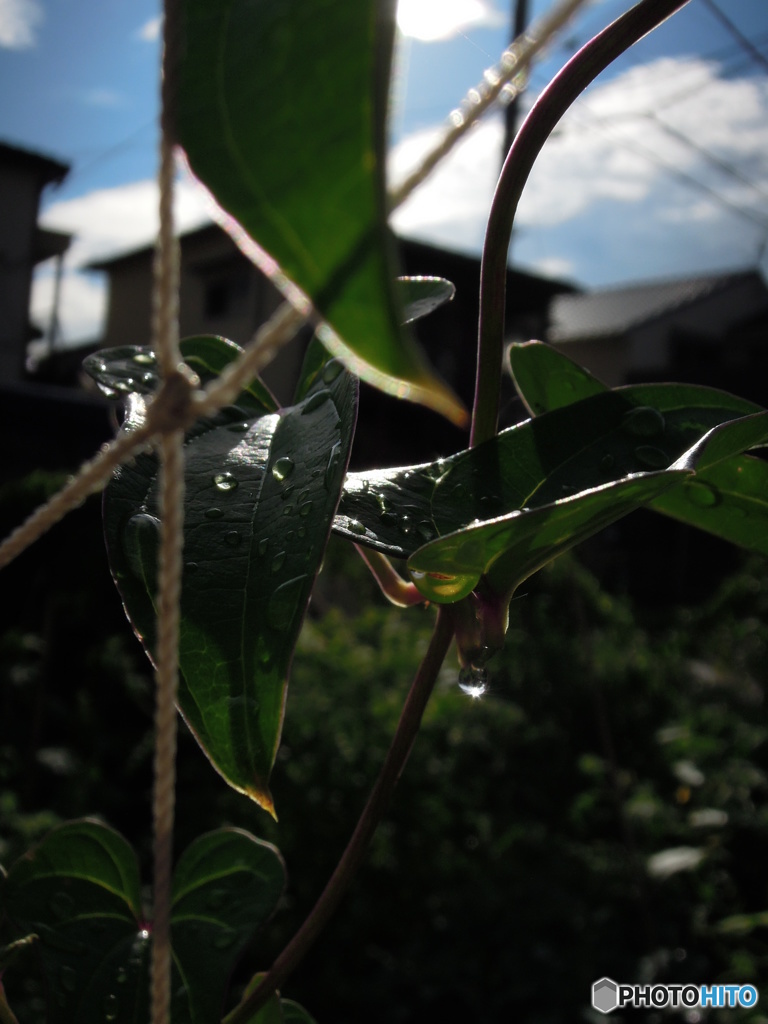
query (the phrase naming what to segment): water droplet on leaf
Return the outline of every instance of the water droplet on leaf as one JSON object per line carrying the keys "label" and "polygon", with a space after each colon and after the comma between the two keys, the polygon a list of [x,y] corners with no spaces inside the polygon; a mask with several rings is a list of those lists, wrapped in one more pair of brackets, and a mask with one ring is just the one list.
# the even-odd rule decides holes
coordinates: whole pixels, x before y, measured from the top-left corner
{"label": "water droplet on leaf", "polygon": [[104,998],[103,1007],[106,1021],[112,1021],[116,1020],[118,1016],[119,1006],[117,997],[113,994],[109,994]]}
{"label": "water droplet on leaf", "polygon": [[239,545],[241,541],[240,534],[236,531],[230,531],[225,534],[224,539],[227,545],[231,547],[235,547]]}
{"label": "water droplet on leaf", "polygon": [[342,362],[335,358],[333,358],[327,362],[322,371],[321,375],[322,379],[325,384],[330,384],[338,378],[344,367]]}
{"label": "water droplet on leaf", "polygon": [[309,515],[311,511],[313,503],[309,500],[301,504],[299,508],[299,516],[305,517]]}
{"label": "water droplet on leaf", "polygon": [[238,482],[232,473],[225,472],[217,474],[213,477],[214,484],[217,489],[224,492],[228,492],[237,488]]}
{"label": "water droplet on leaf", "polygon": [[259,541],[257,549],[258,555],[263,557],[268,549],[269,544],[269,540],[266,536]]}
{"label": "water droplet on leaf", "polygon": [[143,366],[155,365],[156,359],[154,353],[150,352],[138,352],[133,357],[133,361],[137,364]]}
{"label": "water droplet on leaf", "polygon": [[707,483],[693,480],[685,485],[685,492],[686,496],[690,502],[699,507],[715,507],[721,502],[721,496],[718,490],[713,486]]}
{"label": "water droplet on leaf", "polygon": [[223,512],[221,508],[213,507],[206,510],[204,514],[207,519],[211,520],[215,520],[219,519],[223,516]]}
{"label": "water droplet on leaf", "polygon": [[270,598],[267,607],[267,617],[269,625],[276,631],[284,632],[288,630],[294,615],[298,607],[307,578],[307,575],[301,575],[278,586]]}
{"label": "water droplet on leaf", "polygon": [[663,415],[655,408],[644,406],[640,406],[626,412],[622,420],[622,429],[635,436],[647,438],[657,436],[663,433],[665,428],[665,421]]}
{"label": "water droplet on leaf", "polygon": [[276,573],[281,570],[285,562],[286,556],[286,552],[283,551],[276,554],[271,563],[271,569],[272,573]]}
{"label": "water droplet on leaf", "polygon": [[329,390],[320,390],[309,397],[302,406],[301,414],[306,415],[310,414],[322,406],[329,400],[331,396]]}
{"label": "water droplet on leaf", "polygon": [[131,571],[136,577],[143,578],[149,573],[156,570],[160,539],[160,522],[157,518],[146,513],[139,513],[130,518],[123,531],[123,549]]}
{"label": "water droplet on leaf", "polygon": [[359,520],[353,519],[349,519],[347,524],[349,531],[357,535],[362,536],[366,534],[366,527]]}
{"label": "water droplet on leaf", "polygon": [[293,472],[295,465],[293,459],[286,456],[276,460],[272,467],[272,476],[279,482],[283,482]]}
{"label": "water droplet on leaf", "polygon": [[249,428],[249,424],[246,422],[242,422],[240,423],[236,423],[230,424],[227,428],[227,430],[233,433],[241,434],[247,432]]}
{"label": "water droplet on leaf", "polygon": [[651,446],[643,445],[636,448],[634,452],[635,456],[640,463],[652,469],[662,469],[667,467],[670,461],[666,454],[661,450]]}
{"label": "water droplet on leaf", "polygon": [[334,484],[334,480],[341,457],[341,442],[336,442],[331,449],[324,477],[324,484],[327,490],[330,490]]}

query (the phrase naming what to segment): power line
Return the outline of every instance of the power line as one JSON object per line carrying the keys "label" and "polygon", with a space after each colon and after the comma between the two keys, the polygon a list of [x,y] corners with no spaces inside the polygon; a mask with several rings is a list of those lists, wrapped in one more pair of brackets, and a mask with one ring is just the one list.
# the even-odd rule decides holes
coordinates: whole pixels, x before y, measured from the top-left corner
{"label": "power line", "polygon": [[757,63],[765,70],[768,71],[768,60],[727,16],[720,9],[714,2],[714,0],[700,0],[711,13],[726,29],[737,41],[740,47]]}

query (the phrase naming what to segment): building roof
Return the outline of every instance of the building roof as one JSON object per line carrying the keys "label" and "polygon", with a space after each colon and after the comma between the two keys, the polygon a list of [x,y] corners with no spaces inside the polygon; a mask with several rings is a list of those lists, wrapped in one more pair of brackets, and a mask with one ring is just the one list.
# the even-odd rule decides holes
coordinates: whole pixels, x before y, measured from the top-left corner
{"label": "building roof", "polygon": [[65,177],[69,170],[69,165],[51,157],[0,141],[0,164],[9,165],[13,164],[25,166],[31,170],[35,170],[41,178],[41,185],[53,182],[60,182]]}
{"label": "building roof", "polygon": [[732,273],[707,275],[606,289],[585,294],[556,296],[551,303],[549,341],[562,342],[613,337],[621,335],[632,329],[677,312],[715,294],[752,279],[763,281],[756,270],[749,270]]}

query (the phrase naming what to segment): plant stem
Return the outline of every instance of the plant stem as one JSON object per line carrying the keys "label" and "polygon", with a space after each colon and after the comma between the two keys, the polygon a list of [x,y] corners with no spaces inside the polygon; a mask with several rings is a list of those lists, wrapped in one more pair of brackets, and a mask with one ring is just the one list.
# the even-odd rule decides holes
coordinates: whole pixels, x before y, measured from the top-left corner
{"label": "plant stem", "polygon": [[398,725],[382,768],[351,838],[329,881],[314,907],[296,934],[276,960],[260,985],[225,1018],[223,1024],[248,1024],[256,1013],[291,974],[328,922],[351,882],[364,857],[371,839],[386,809],[395,786],[403,770],[422,719],[425,708],[453,636],[453,620],[448,606],[440,607],[428,648],[419,667],[405,702]]}
{"label": "plant stem", "polygon": [[623,52],[689,1],[687,0],[643,0],[612,23],[577,52],[540,95],[520,129],[506,158],[492,203],[485,239],[481,268],[479,336],[476,384],[470,445],[475,445],[494,436],[497,430],[499,397],[503,352],[507,257],[514,219],[521,194],[537,156],[559,120],[587,86]]}

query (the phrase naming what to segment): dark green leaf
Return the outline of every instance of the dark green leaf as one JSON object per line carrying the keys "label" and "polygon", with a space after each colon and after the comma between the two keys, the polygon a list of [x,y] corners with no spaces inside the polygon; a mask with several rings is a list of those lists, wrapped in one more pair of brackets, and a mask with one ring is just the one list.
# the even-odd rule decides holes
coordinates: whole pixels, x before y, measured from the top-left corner
{"label": "dark green leaf", "polygon": [[[186,438],[185,561],[181,602],[180,709],[208,756],[228,782],[273,812],[267,782],[280,736],[289,666],[316,573],[319,568],[346,469],[356,410],[356,383],[337,361],[318,370],[302,402],[277,414],[244,419],[236,406],[195,424]],[[122,466],[105,493],[104,513],[111,568],[133,626],[151,654],[155,632],[154,602],[159,521],[157,459],[144,453],[130,466]],[[137,426],[145,415],[142,397],[131,397],[126,427]]]}
{"label": "dark green leaf", "polygon": [[[749,402],[713,391],[714,396],[721,395],[739,416],[710,432],[702,441],[695,454],[696,475],[673,487],[651,503],[653,509],[751,550],[765,553],[767,549],[766,535],[765,496],[768,483],[768,469],[764,462],[739,454],[749,448],[765,445],[768,440],[768,414]],[[557,350],[538,342],[510,346],[510,364],[516,385],[527,405],[536,413],[560,407],[608,388]],[[646,385],[650,405],[663,393],[673,394],[678,385]],[[689,393],[705,390],[686,388]]]}
{"label": "dark green leaf", "polygon": [[39,934],[39,952],[49,991],[48,1024],[110,1021],[143,1024],[148,1018],[148,981],[149,934],[142,916],[138,868],[133,850],[119,834],[95,821],[70,822],[57,828],[11,868],[4,890],[4,909],[18,929]]}
{"label": "dark green leaf", "polygon": [[606,390],[607,386],[565,355],[561,351],[539,341],[522,342],[509,345],[507,356],[511,374],[517,390],[532,416],[557,409]]}
{"label": "dark green leaf", "polygon": [[227,981],[234,964],[253,935],[271,916],[284,889],[285,873],[280,855],[274,847],[236,829],[223,829],[200,837],[185,851],[176,868],[173,879],[172,940],[175,968],[179,972],[183,992],[176,986],[173,1023],[187,1020],[195,1024],[206,1024],[220,1020]]}
{"label": "dark green leaf", "polygon": [[[395,299],[392,242],[387,224],[384,176],[385,122],[395,3],[369,0],[340,4],[334,0],[185,0],[183,41],[178,102],[178,131],[192,168],[241,227],[233,233],[248,252],[242,229],[275,259],[289,279],[309,296],[329,326],[321,337],[359,375],[385,389],[426,404],[460,422],[467,417],[454,395],[431,374],[414,342],[400,328],[401,313]],[[268,260],[260,263],[269,272]]]}
{"label": "dark green leaf", "polygon": [[400,299],[400,304],[403,310],[403,323],[409,323],[427,315],[445,303],[451,301],[455,294],[455,287],[451,282],[439,277],[410,276],[398,278],[396,283]]}
{"label": "dark green leaf", "polygon": [[[427,542],[484,521],[527,508],[547,507],[560,499],[635,475],[666,469],[688,452],[714,427],[752,412],[757,407],[712,389],[665,385],[646,385],[603,392],[512,427],[482,445],[438,462],[419,466],[352,474],[348,477],[334,527],[337,532],[396,557],[407,557]],[[724,447],[726,441],[711,441]]]}
{"label": "dark green leaf", "polygon": [[314,1018],[302,1007],[297,1003],[291,1000],[281,1000],[284,1024],[316,1024]]}
{"label": "dark green leaf", "polygon": [[[36,933],[49,995],[49,1024],[104,1024],[144,1024],[148,1019],[149,968],[151,924],[145,921],[141,910],[138,866],[134,852],[120,835],[99,822],[87,820],[62,824],[12,867],[3,889],[3,909],[18,928]],[[239,830],[225,829],[200,837],[183,854],[174,873],[171,924],[173,956],[172,1024],[218,1024],[229,976],[245,945],[271,915],[284,889],[284,864],[275,848]]]}
{"label": "dark green leaf", "polygon": [[747,549],[768,555],[768,463],[745,454],[719,462],[705,469],[655,500],[651,507],[655,510],[704,530]]}
{"label": "dark green leaf", "polygon": [[[124,397],[128,394],[150,395],[158,389],[160,379],[155,355],[149,346],[126,346],[103,350],[87,357],[83,362],[83,368],[97,383],[101,391],[109,398]],[[242,351],[235,343],[218,336],[195,336],[181,340],[180,347],[184,360],[197,374],[203,385],[218,377],[225,366],[236,359]],[[242,411],[242,415],[277,411],[277,402],[259,378],[254,378],[238,397],[235,404]]]}
{"label": "dark green leaf", "polygon": [[647,473],[582,492],[577,495],[540,508],[520,511],[489,522],[480,523],[425,545],[413,554],[407,563],[411,577],[425,597],[438,603],[453,603],[475,589],[481,577],[485,576],[493,591],[508,598],[522,581],[555,557],[647,502],[686,474],[686,470],[668,470],[657,473]]}

